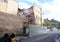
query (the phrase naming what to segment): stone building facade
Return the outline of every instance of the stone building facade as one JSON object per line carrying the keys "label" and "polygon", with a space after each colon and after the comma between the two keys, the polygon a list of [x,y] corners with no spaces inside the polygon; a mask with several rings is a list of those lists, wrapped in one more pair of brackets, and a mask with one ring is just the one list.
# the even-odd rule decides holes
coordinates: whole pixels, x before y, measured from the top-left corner
{"label": "stone building facade", "polygon": [[16,0],[0,0],[0,30],[1,28],[0,34],[3,33],[1,34],[8,33],[15,33],[20,35],[23,27],[23,21],[18,15],[17,17],[18,7],[18,2],[17,4]]}
{"label": "stone building facade", "polygon": [[17,4],[16,0],[0,0],[0,12],[3,12],[15,15],[17,15],[18,6],[18,2]]}
{"label": "stone building facade", "polygon": [[40,8],[35,4],[34,3],[33,9],[35,20],[35,24],[40,25],[42,25],[42,12],[41,8]]}
{"label": "stone building facade", "polygon": [[23,24],[23,20],[17,16],[15,15],[4,13],[0,12],[0,33],[4,34],[5,33],[12,33],[21,34],[22,32]]}
{"label": "stone building facade", "polygon": [[33,5],[33,6],[27,9],[18,9],[18,14],[17,15],[21,18],[23,19],[23,34],[26,35],[24,34],[29,34],[29,29],[30,25],[37,25],[42,26],[42,11],[37,5]]}
{"label": "stone building facade", "polygon": [[[24,17],[22,16],[23,14],[25,18],[22,19],[26,21],[23,22],[26,22],[28,24],[38,25],[42,25],[42,11],[36,4],[31,7],[27,9],[22,9],[18,10],[18,14],[20,17]],[[21,15],[21,13],[22,13],[22,14]]]}

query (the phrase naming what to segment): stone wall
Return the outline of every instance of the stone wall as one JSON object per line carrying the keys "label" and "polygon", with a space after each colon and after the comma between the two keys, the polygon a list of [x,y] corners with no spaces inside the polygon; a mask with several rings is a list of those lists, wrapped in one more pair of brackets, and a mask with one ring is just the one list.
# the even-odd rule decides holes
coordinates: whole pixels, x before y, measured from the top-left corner
{"label": "stone wall", "polygon": [[35,4],[34,3],[33,9],[35,20],[35,24],[40,25],[42,25],[42,10]]}
{"label": "stone wall", "polygon": [[1,1],[0,2],[0,11],[6,12],[7,4]]}
{"label": "stone wall", "polygon": [[6,2],[2,2],[4,1],[0,0],[0,11],[3,12],[15,15],[17,15],[18,7],[18,3],[14,0],[9,0]]}
{"label": "stone wall", "polygon": [[[19,17],[18,16],[5,13],[0,12],[0,27],[3,29],[8,29],[6,30],[2,30],[5,32],[13,32],[21,31],[21,30],[23,27],[23,20]],[[19,32],[19,33],[20,33],[21,32]]]}
{"label": "stone wall", "polygon": [[8,13],[12,14],[17,15],[18,7],[18,3],[14,0],[8,0],[7,7],[7,13]]}

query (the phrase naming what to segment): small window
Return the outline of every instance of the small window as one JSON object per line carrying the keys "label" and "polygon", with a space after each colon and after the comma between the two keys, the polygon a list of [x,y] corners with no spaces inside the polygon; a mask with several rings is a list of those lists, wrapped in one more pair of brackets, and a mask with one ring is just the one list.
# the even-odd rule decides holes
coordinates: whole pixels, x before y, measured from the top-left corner
{"label": "small window", "polygon": [[8,0],[1,0],[4,2],[8,2]]}
{"label": "small window", "polygon": [[30,17],[30,15],[27,16]]}

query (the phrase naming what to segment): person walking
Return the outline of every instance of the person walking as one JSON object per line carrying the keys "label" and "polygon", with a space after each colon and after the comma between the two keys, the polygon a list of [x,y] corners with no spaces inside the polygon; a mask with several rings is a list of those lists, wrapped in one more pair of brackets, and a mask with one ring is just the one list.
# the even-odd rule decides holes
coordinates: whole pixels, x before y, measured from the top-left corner
{"label": "person walking", "polygon": [[11,42],[17,42],[15,38],[15,34],[13,32],[10,36]]}
{"label": "person walking", "polygon": [[8,33],[5,33],[3,37],[0,38],[0,42],[10,42],[10,41]]}

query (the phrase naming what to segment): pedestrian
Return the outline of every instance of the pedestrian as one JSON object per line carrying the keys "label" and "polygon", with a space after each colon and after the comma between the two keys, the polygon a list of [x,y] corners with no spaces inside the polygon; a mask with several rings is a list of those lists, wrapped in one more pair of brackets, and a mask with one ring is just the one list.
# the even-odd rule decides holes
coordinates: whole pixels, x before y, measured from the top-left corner
{"label": "pedestrian", "polygon": [[5,33],[3,37],[1,37],[0,42],[10,42],[8,33]]}
{"label": "pedestrian", "polygon": [[15,38],[15,34],[13,32],[10,36],[11,42],[17,42]]}

